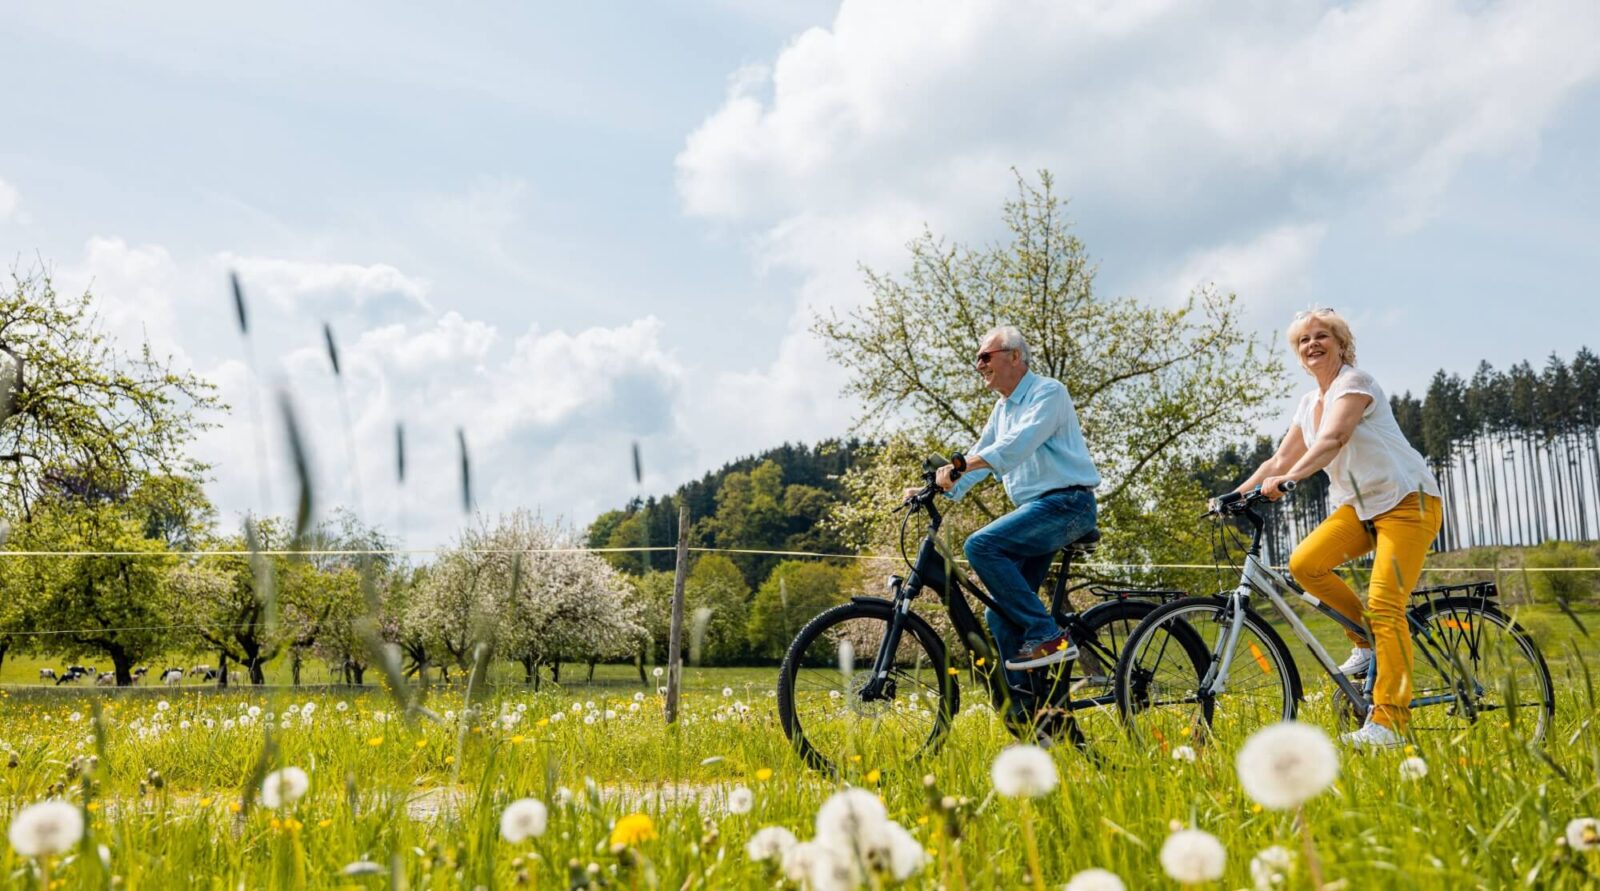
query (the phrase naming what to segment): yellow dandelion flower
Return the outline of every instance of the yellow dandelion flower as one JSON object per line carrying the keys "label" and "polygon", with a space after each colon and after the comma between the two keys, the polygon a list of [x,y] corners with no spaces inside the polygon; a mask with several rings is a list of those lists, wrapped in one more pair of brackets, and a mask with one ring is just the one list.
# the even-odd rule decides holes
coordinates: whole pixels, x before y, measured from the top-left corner
{"label": "yellow dandelion flower", "polygon": [[444,759],[444,763],[448,765],[454,764],[456,761],[455,755],[449,755]]}
{"label": "yellow dandelion flower", "polygon": [[959,676],[959,669],[955,667],[950,667],[946,669],[949,676]]}
{"label": "yellow dandelion flower", "polygon": [[881,772],[877,769],[873,769],[866,774],[865,779],[868,784],[875,785],[881,780]]}
{"label": "yellow dandelion flower", "polygon": [[641,813],[634,813],[619,819],[610,834],[610,845],[631,847],[658,837],[653,822],[648,815]]}
{"label": "yellow dandelion flower", "polygon": [[770,780],[774,772],[771,768],[764,767],[757,770],[755,774],[757,781],[765,781]]}
{"label": "yellow dandelion flower", "polygon": [[199,799],[198,803],[199,807],[204,808],[208,807],[212,804],[213,800],[211,797],[207,796]]}
{"label": "yellow dandelion flower", "polygon": [[542,728],[548,726],[550,722],[549,717],[539,719],[536,723],[536,726]]}
{"label": "yellow dandelion flower", "polygon": [[520,744],[525,741],[525,737],[519,734],[520,735],[514,735],[510,740],[512,744]]}
{"label": "yellow dandelion flower", "polygon": [[325,818],[318,821],[319,828],[327,828],[331,826],[334,821],[330,818]]}
{"label": "yellow dandelion flower", "polygon": [[377,747],[382,745],[384,741],[384,737],[380,736],[376,736],[368,739],[366,744],[371,747]]}
{"label": "yellow dandelion flower", "polygon": [[91,813],[99,812],[101,806],[99,802],[95,801],[87,803],[84,807],[85,810]]}
{"label": "yellow dandelion flower", "polygon": [[421,749],[425,748],[428,744],[428,740],[424,738],[425,739],[418,739],[415,744],[416,748]]}
{"label": "yellow dandelion flower", "polygon": [[229,812],[237,814],[242,810],[241,805],[236,801],[230,801],[228,806]]}

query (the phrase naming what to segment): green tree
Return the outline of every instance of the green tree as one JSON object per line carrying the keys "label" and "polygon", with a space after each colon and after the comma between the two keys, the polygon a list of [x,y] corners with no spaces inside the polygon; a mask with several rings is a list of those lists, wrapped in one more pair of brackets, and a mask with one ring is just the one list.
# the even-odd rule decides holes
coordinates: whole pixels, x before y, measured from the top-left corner
{"label": "green tree", "polygon": [[[686,579],[685,590],[686,613],[700,630],[699,651],[701,664],[725,664],[740,661],[746,652],[746,626],[750,590],[742,573],[732,560],[722,554],[706,554],[698,558]],[[701,610],[707,611],[703,625],[699,619]]]}
{"label": "green tree", "polygon": [[[1143,518],[1194,511],[1203,493],[1195,486],[1172,486],[1166,480],[1185,473],[1193,460],[1248,434],[1269,403],[1284,391],[1283,363],[1275,348],[1243,329],[1237,297],[1204,286],[1176,307],[1095,295],[1096,267],[1067,220],[1048,172],[1035,185],[1018,176],[1019,195],[1003,207],[1011,242],[983,249],[951,244],[926,231],[910,244],[910,269],[899,277],[868,270],[865,277],[872,298],[856,311],[817,317],[813,329],[825,342],[830,356],[850,373],[845,392],[864,406],[857,427],[889,439],[866,466],[846,480],[850,501],[832,520],[859,547],[886,547],[895,529],[882,518],[901,487],[918,480],[918,464],[928,452],[967,448],[976,441],[995,400],[972,369],[972,357],[984,332],[1000,324],[1018,325],[1033,346],[1032,370],[1063,381],[1074,400],[1088,443],[1105,481],[1098,492],[1104,509],[1128,523],[1106,547],[1127,562],[1188,562],[1191,543],[1142,534]],[[975,489],[949,526],[954,539],[1010,508],[998,485]]]}
{"label": "green tree", "polygon": [[88,482],[101,491],[132,491],[143,476],[154,473],[193,478],[203,469],[182,450],[195,432],[205,426],[200,416],[219,406],[211,384],[192,374],[178,372],[144,346],[137,354],[123,354],[95,325],[92,295],[66,299],[56,292],[48,274],[13,274],[10,289],[0,293],[0,351],[21,361],[21,385],[14,388],[10,415],[0,417],[0,512],[27,516],[35,502],[65,477]]}
{"label": "green tree", "polygon": [[61,558],[59,569],[52,573],[37,614],[49,617],[51,628],[47,648],[70,659],[99,654],[111,659],[117,685],[131,685],[134,665],[164,653],[182,638],[180,608],[166,582],[168,571],[177,563],[162,541],[146,537],[140,517],[130,514],[125,503],[78,504],[49,496],[35,501],[28,526],[32,546],[47,550],[111,552]]}
{"label": "green tree", "polygon": [[746,627],[746,634],[752,654],[758,658],[775,659],[781,658],[793,637],[805,623],[817,614],[842,601],[841,586],[842,570],[837,566],[814,560],[785,560],[777,565],[755,594]]}

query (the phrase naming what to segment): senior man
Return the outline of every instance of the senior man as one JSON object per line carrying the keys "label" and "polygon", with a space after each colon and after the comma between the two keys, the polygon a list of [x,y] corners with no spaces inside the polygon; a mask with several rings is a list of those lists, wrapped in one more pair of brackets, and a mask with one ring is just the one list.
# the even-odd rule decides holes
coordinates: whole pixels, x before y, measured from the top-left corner
{"label": "senior man", "polygon": [[956,501],[983,479],[997,472],[1016,509],[969,536],[963,550],[988,591],[1016,622],[988,609],[986,618],[999,646],[1012,684],[1024,684],[1022,672],[1077,658],[1077,647],[1055,621],[1037,593],[1055,554],[1067,544],[1089,533],[1096,527],[1097,507],[1094,491],[1101,479],[1087,449],[1071,397],[1063,383],[1030,371],[1031,351],[1022,333],[1013,325],[994,328],[983,338],[974,363],[987,388],[1000,395],[971,454],[966,455],[968,471],[953,482],[950,464],[937,470],[937,483]]}

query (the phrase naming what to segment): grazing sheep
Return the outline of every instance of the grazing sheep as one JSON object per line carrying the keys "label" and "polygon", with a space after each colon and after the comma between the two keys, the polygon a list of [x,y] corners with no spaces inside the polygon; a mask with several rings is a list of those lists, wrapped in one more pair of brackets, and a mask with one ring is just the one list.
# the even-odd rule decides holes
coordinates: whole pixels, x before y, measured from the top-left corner
{"label": "grazing sheep", "polygon": [[48,680],[57,680],[57,675],[54,669],[49,667],[39,669],[39,677],[41,681]]}

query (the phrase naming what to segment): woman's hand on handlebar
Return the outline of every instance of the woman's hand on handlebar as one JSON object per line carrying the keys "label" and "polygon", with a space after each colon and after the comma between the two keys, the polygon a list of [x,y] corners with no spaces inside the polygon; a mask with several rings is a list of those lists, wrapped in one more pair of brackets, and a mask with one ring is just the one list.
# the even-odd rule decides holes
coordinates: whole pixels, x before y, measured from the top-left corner
{"label": "woman's hand on handlebar", "polygon": [[1294,488],[1296,481],[1286,476],[1270,476],[1263,480],[1259,490],[1262,496],[1271,501],[1275,501]]}

